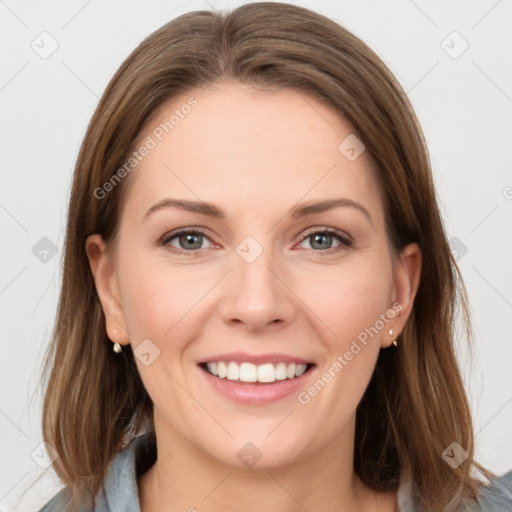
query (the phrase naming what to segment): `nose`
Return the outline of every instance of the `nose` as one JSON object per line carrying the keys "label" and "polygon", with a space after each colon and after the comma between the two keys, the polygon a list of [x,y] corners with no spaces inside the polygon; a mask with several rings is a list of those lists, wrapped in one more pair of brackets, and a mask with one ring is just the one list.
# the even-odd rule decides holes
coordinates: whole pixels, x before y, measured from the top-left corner
{"label": "nose", "polygon": [[224,321],[230,324],[243,326],[251,332],[260,332],[266,330],[276,330],[292,323],[297,311],[293,292],[286,280],[286,272],[280,271],[274,259],[273,261],[265,252],[255,261],[250,264],[235,254],[234,267],[227,277],[223,282],[223,299],[220,306],[221,315]]}

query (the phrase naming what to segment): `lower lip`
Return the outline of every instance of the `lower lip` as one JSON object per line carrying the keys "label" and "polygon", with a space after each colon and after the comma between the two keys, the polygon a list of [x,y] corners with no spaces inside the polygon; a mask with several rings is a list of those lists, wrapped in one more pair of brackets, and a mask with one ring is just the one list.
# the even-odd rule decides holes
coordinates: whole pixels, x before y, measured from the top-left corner
{"label": "lower lip", "polygon": [[299,391],[305,384],[306,379],[308,379],[314,367],[310,369],[299,377],[278,381],[271,383],[240,383],[217,377],[209,373],[199,366],[199,369],[213,388],[221,394],[237,402],[256,405],[273,403]]}

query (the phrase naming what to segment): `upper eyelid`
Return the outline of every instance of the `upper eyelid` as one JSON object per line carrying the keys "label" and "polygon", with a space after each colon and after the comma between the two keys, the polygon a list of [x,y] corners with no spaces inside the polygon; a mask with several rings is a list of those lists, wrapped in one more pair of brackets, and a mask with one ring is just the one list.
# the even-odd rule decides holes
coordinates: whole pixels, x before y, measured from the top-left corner
{"label": "upper eyelid", "polygon": [[313,228],[303,231],[303,236],[302,240],[314,234],[321,233],[325,233],[338,236],[342,238],[345,238],[353,242],[353,237],[345,231],[334,228],[324,227],[322,228]]}
{"label": "upper eyelid", "polygon": [[203,236],[209,240],[213,243],[216,243],[212,238],[203,228],[185,228],[183,229],[179,229],[176,231],[171,231],[163,235],[159,240],[163,243],[167,243],[175,238],[184,234],[197,234]]}

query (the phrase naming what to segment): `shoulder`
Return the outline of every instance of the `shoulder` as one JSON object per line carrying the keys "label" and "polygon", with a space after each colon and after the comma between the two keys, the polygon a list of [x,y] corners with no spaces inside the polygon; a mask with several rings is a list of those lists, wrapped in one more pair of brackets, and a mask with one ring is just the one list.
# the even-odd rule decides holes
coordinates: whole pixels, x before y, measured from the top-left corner
{"label": "shoulder", "polygon": [[[464,501],[457,506],[456,512],[512,512],[512,470],[502,476],[492,480],[487,484],[483,484],[480,490],[478,504],[471,500]],[[398,499],[398,508],[399,512],[428,512],[420,503],[418,492],[411,480],[410,475],[404,472],[397,495]]]}
{"label": "shoulder", "polygon": [[38,512],[62,512],[66,511],[69,505],[71,498],[71,493],[68,487],[62,489],[41,508]]}
{"label": "shoulder", "polygon": [[468,509],[468,512],[508,512],[512,511],[512,470],[499,478],[491,481],[491,484],[483,488],[480,495],[480,505]]}
{"label": "shoulder", "polygon": [[[95,499],[94,512],[140,512],[139,505],[137,479],[139,475],[149,469],[156,459],[156,440],[154,431],[139,436],[131,440],[129,444],[113,459],[103,482],[102,487]],[[72,500],[72,491],[66,486],[58,492],[51,500],[47,502],[39,512],[66,512]],[[90,508],[82,512],[91,512]]]}

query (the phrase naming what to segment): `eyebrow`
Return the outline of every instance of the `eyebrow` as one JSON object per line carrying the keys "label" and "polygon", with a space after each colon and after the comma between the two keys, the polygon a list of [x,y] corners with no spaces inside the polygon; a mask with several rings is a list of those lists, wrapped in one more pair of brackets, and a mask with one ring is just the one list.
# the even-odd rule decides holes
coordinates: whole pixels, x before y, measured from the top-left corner
{"label": "eyebrow", "polygon": [[[220,209],[211,203],[200,201],[182,200],[166,198],[152,205],[144,215],[143,220],[148,218],[152,214],[161,209],[172,207],[191,212],[222,220],[226,218],[225,213]],[[368,210],[361,204],[350,199],[344,198],[315,202],[303,203],[291,209],[290,213],[292,218],[302,218],[306,216],[324,212],[337,207],[351,207],[363,213],[373,226],[373,220]]]}

